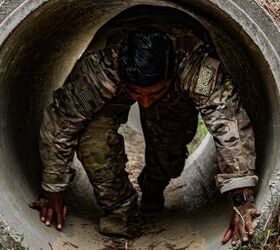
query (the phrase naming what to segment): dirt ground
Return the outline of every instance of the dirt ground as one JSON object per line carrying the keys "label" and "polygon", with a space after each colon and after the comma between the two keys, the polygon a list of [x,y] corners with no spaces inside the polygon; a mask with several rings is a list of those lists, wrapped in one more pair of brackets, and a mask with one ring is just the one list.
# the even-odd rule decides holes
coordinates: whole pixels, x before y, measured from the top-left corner
{"label": "dirt ground", "polygon": [[143,168],[145,163],[144,158],[144,154],[145,148],[144,143],[144,139],[142,135],[134,131],[128,127],[124,126],[120,129],[120,133],[124,136],[125,142],[125,149],[128,157],[128,161],[126,169],[129,174],[129,177],[134,186],[139,193],[140,191],[137,181],[137,178]]}
{"label": "dirt ground", "polygon": [[[156,217],[150,217],[144,218],[144,223],[141,230],[140,237],[130,241],[109,239],[104,241],[105,247],[101,250],[118,249],[140,249],[136,246],[144,246],[141,249],[154,250],[173,250],[196,249],[205,249],[203,242],[199,238],[199,234],[193,232],[188,235],[187,231],[191,230],[185,222],[184,224],[184,205],[183,201],[178,203],[178,199],[176,202],[172,199],[173,193],[177,186],[175,181],[171,181],[165,192],[167,210],[158,216]],[[128,158],[127,169],[131,181],[141,197],[140,189],[137,182],[137,178],[141,171],[144,165],[144,157],[145,145],[143,135],[136,132],[125,126],[124,125],[120,132],[122,133],[125,139],[125,147]]]}
{"label": "dirt ground", "polygon": [[[181,194],[177,188],[178,185],[176,181],[172,181],[165,192],[166,202],[166,209],[158,215],[154,216],[147,216],[143,218],[139,232],[135,238],[130,240],[105,237],[99,234],[96,218],[91,219],[87,216],[83,218],[71,216],[68,219],[64,230],[55,241],[51,243],[52,250],[69,250],[78,249],[85,250],[89,249],[108,250],[183,250],[192,249],[202,250],[206,249],[205,242],[201,236],[190,224],[186,217],[184,210],[184,202]],[[141,193],[137,181],[137,177],[140,173],[144,165],[144,152],[145,148],[144,143],[143,136],[128,127],[124,126],[121,131],[125,139],[126,151],[128,158],[127,169],[131,181],[138,192],[139,196]]]}

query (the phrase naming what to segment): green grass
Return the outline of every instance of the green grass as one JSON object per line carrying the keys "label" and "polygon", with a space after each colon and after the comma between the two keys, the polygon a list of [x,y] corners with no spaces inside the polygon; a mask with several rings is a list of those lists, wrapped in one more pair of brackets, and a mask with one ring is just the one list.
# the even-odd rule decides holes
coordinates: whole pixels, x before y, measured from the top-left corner
{"label": "green grass", "polygon": [[199,117],[199,122],[197,131],[195,136],[191,143],[188,146],[188,150],[190,154],[194,152],[201,143],[205,137],[207,135],[208,131],[205,124],[204,123],[201,117]]}
{"label": "green grass", "polygon": [[269,205],[269,210],[267,215],[265,219],[261,220],[262,227],[257,226],[255,230],[256,230],[255,234],[254,234],[253,238],[248,245],[244,246],[240,245],[232,249],[236,250],[275,250],[280,248],[277,248],[277,244],[279,244],[279,241],[280,233],[278,229],[279,227],[279,198],[277,197],[273,197]]}
{"label": "green grass", "polygon": [[3,225],[1,223],[0,226],[0,249],[7,250],[29,250],[29,248],[23,246],[24,235],[22,234],[18,234],[13,237],[5,230]]}

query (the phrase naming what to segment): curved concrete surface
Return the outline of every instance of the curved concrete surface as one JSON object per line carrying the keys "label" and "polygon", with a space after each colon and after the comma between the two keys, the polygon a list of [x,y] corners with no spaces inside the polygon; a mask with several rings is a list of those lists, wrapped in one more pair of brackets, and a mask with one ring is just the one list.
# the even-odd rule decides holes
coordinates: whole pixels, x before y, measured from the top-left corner
{"label": "curved concrete surface", "polygon": [[[258,199],[258,203],[262,210],[266,208],[271,196],[279,191],[279,146],[278,142],[280,119],[279,113],[280,61],[280,31],[253,0],[215,0],[155,1],[133,0],[125,2],[120,0],[105,1],[33,0],[19,1],[0,1],[0,21],[4,20],[0,26],[0,110],[1,114],[0,127],[0,188],[0,210],[1,220],[13,230],[25,234],[25,242],[32,249],[50,249],[50,243],[56,249],[70,249],[68,242],[79,245],[79,249],[102,249],[107,241],[96,232],[96,220],[98,213],[86,178],[77,161],[79,172],[71,192],[72,217],[70,217],[63,233],[58,233],[52,228],[47,228],[39,222],[37,213],[28,208],[27,204],[36,197],[40,184],[40,163],[38,153],[38,130],[42,115],[43,107],[49,102],[51,90],[62,84],[77,59],[94,37],[97,47],[102,47],[106,36],[123,25],[129,29],[130,25],[127,20],[139,22],[152,20],[163,26],[165,22],[178,22],[182,26],[191,17],[202,27],[208,31],[225,65],[237,80],[240,86],[242,98],[252,120],[256,135],[258,156],[257,167],[260,178]],[[144,236],[133,242],[132,249],[146,249],[152,239],[161,240],[171,237],[176,230],[182,232],[172,239],[177,242],[184,238],[187,245],[201,249],[222,249],[220,242],[223,232],[229,220],[231,209],[226,197],[220,197],[214,189],[213,177],[217,170],[214,147],[210,135],[188,160],[182,176],[173,183],[173,190],[167,194],[168,207],[165,216],[174,218],[172,222],[161,232],[152,237]],[[130,117],[132,126],[138,126],[134,118]],[[177,214],[176,203],[180,211],[185,208],[183,213]],[[77,214],[77,203],[83,208]],[[163,223],[167,223],[166,218],[162,218]]]}

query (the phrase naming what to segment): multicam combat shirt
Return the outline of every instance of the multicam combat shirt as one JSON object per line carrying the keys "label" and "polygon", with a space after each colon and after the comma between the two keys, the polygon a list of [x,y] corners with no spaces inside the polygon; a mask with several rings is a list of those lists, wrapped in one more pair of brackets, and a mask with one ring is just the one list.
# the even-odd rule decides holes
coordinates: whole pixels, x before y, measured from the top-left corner
{"label": "multicam combat shirt", "polygon": [[[177,56],[175,83],[182,93],[191,97],[215,141],[218,157],[220,172],[216,177],[216,183],[222,193],[238,188],[255,186],[258,179],[255,173],[255,152],[254,133],[247,114],[240,102],[238,92],[229,74],[225,72],[223,65],[209,54],[209,47],[198,42],[190,41],[186,50],[176,46]],[[75,148],[78,142],[78,136],[86,125],[102,108],[109,100],[118,95],[123,86],[117,74],[117,49],[107,48],[94,53],[89,48],[78,61],[63,86],[54,92],[53,97],[54,101],[46,110],[40,132],[40,152],[43,165],[43,175],[42,186],[44,190],[54,192],[66,190],[74,175],[71,167],[73,160]]]}

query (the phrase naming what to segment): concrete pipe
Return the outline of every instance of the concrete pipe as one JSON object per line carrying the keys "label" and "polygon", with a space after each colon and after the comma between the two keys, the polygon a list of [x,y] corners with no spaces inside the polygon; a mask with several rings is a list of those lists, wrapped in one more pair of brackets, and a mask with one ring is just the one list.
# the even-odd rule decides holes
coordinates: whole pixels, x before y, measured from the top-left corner
{"label": "concrete pipe", "polygon": [[[129,1],[113,0],[109,1],[75,0],[23,0],[7,1],[0,1],[0,108],[1,112],[0,129],[0,172],[0,210],[1,220],[14,232],[24,234],[26,244],[32,249],[71,249],[105,249],[109,239],[98,235],[96,220],[98,212],[87,180],[78,163],[77,167],[80,171],[71,190],[71,204],[74,209],[62,234],[52,228],[48,228],[40,223],[36,212],[28,208],[28,203],[34,200],[40,188],[40,163],[38,153],[38,131],[44,106],[49,102],[51,90],[62,84],[77,59],[91,41],[98,47],[102,47],[108,37],[114,37],[115,32],[129,29],[138,24],[143,23],[157,25],[169,29],[170,23],[178,24],[179,30],[184,31],[184,27],[190,23],[205,30],[227,68],[235,77],[240,87],[243,101],[252,121],[256,135],[257,153],[257,168],[260,178],[257,201],[260,208],[265,209],[271,200],[271,196],[276,195],[279,188],[279,139],[280,111],[280,30],[253,0],[186,0],[176,1],[160,0],[156,1],[134,0]],[[207,136],[203,143],[187,161],[185,169],[181,177],[174,181],[173,189],[167,195],[168,204],[167,210],[161,219],[161,230],[144,235],[132,242],[126,242],[131,249],[156,249],[171,249],[170,244],[178,248],[201,249],[222,249],[220,241],[229,219],[232,210],[226,197],[220,197],[215,190],[213,177],[217,170],[215,151],[211,137]],[[135,117],[131,116],[131,125],[136,127]],[[125,249],[126,245],[114,249]]]}

